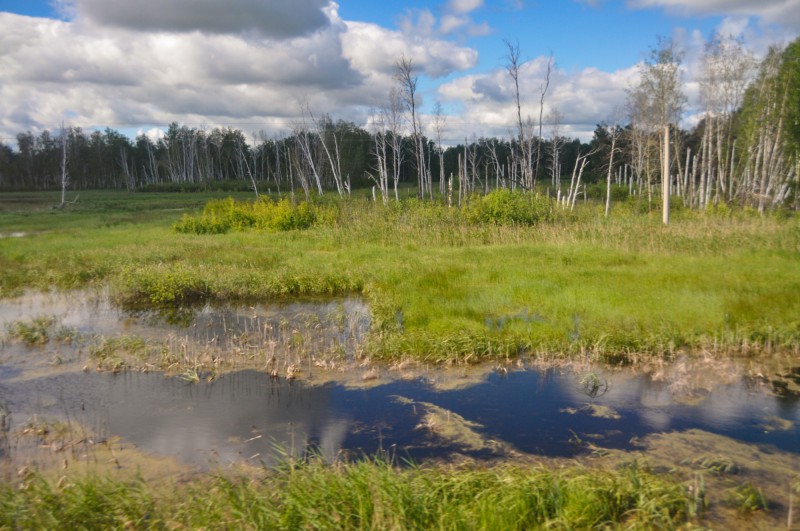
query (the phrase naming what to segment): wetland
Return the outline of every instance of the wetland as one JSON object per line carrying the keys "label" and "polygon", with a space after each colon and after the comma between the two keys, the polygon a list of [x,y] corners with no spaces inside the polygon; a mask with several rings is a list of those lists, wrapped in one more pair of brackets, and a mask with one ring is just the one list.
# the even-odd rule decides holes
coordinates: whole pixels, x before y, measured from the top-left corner
{"label": "wetland", "polygon": [[[446,484],[475,481],[490,496],[514,496],[507,481],[575,485],[586,503],[620,495],[629,479],[659,510],[649,512],[636,503],[601,517],[639,527],[673,527],[688,521],[712,527],[770,527],[795,525],[800,482],[800,357],[797,343],[799,294],[797,222],[743,218],[678,219],[675,228],[653,228],[637,217],[602,225],[581,217],[532,228],[471,225],[426,207],[377,213],[358,205],[339,211],[342,220],[303,231],[240,231],[219,235],[178,234],[167,225],[181,215],[170,200],[148,220],[129,213],[87,212],[40,213],[32,220],[5,213],[0,232],[16,236],[0,240],[3,297],[0,301],[0,459],[5,483],[23,494],[4,493],[4,503],[18,511],[47,499],[46,492],[78,492],[101,484],[118,493],[124,483],[176,506],[162,489],[177,489],[201,504],[207,490],[258,498],[279,482],[287,496],[306,481],[333,482],[357,496],[359,480],[374,486],[359,503],[398,503],[397,510],[409,507],[397,484],[423,482],[420,492],[437,492]],[[431,504],[451,503],[453,521],[469,521],[482,506],[472,494],[462,503],[455,498]],[[286,507],[300,503],[308,519],[325,501],[284,499],[264,510],[286,515]],[[555,511],[529,525],[576,525],[576,516]],[[243,522],[231,516],[199,523],[186,513],[182,525]],[[49,216],[59,216],[59,228],[41,229]],[[130,240],[133,231],[148,235],[147,245]]]}

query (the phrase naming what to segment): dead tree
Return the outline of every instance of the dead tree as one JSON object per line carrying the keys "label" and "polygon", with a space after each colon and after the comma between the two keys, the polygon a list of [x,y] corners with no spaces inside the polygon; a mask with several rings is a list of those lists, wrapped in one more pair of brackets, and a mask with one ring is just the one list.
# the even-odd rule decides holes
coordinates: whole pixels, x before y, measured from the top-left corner
{"label": "dead tree", "polygon": [[61,183],[61,201],[59,207],[63,209],[66,203],[66,192],[69,182],[69,176],[67,164],[68,162],[68,151],[69,143],[68,132],[62,121],[61,132],[61,156],[60,161]]}
{"label": "dead tree", "polygon": [[424,157],[416,111],[416,98],[418,77],[414,72],[413,60],[402,55],[397,61],[395,65],[395,77],[401,87],[402,93],[406,107],[411,114],[412,140],[417,171],[418,191],[418,198],[423,200],[426,188],[425,178]]}
{"label": "dead tree", "polygon": [[504,41],[507,49],[506,62],[506,71],[513,81],[514,87],[514,99],[516,107],[518,132],[517,147],[519,153],[517,158],[521,172],[521,179],[523,187],[530,190],[532,187],[532,178],[531,155],[529,147],[529,140],[526,136],[526,129],[523,121],[521,109],[521,100],[519,83],[520,63],[520,50],[518,44],[513,44],[508,41]]}

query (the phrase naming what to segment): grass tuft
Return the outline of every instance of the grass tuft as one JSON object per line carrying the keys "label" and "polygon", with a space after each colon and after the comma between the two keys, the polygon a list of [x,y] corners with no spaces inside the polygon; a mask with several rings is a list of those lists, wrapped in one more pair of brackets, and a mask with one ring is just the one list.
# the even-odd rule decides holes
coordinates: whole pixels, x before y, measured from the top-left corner
{"label": "grass tuft", "polygon": [[598,471],[575,467],[553,470],[535,466],[504,465],[485,468],[412,467],[399,470],[381,459],[329,465],[314,458],[267,472],[260,478],[215,475],[197,478],[191,482],[158,487],[146,484],[140,478],[125,479],[89,476],[52,481],[32,472],[18,486],[0,486],[0,528],[168,528],[349,529],[498,529],[626,527],[632,529],[675,529],[688,519],[689,496],[683,487],[635,465],[618,471]]}

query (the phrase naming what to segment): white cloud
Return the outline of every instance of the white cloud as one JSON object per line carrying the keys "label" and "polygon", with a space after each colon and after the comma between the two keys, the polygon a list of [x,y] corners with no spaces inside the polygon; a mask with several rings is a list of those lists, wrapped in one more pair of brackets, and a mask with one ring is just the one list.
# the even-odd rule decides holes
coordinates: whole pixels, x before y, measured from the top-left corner
{"label": "white cloud", "polygon": [[485,0],[450,0],[447,6],[449,11],[456,13],[462,14],[466,14],[471,12],[483,6]]}
{"label": "white cloud", "polygon": [[767,22],[797,29],[800,28],[800,0],[629,0],[629,6],[636,8],[663,8],[670,12],[686,16],[697,15],[708,15],[727,16],[734,15],[758,17]]}
{"label": "white cloud", "polygon": [[432,37],[436,32],[436,28],[437,20],[433,13],[427,9],[419,10],[407,10],[399,20],[398,25],[402,32],[411,35],[415,35],[423,37]]}
{"label": "white cloud", "polygon": [[470,13],[484,6],[484,0],[452,0],[443,7],[441,15],[438,19],[430,9],[407,9],[398,22],[399,29],[408,35],[429,37],[454,35],[462,37],[472,37],[489,35],[493,31],[489,24],[485,21],[476,24]]}
{"label": "white cloud", "polygon": [[[460,142],[467,136],[508,136],[516,121],[510,78],[502,68],[463,76],[457,74],[477,66],[478,51],[455,42],[453,37],[491,32],[487,24],[476,24],[472,17],[484,2],[472,1],[443,3],[440,20],[429,10],[416,11],[398,31],[370,23],[341,20],[334,2],[311,1],[299,3],[299,13],[323,4],[324,24],[309,24],[287,36],[279,32],[270,37],[247,30],[248,25],[228,22],[214,27],[194,19],[193,30],[166,31],[162,26],[102,24],[96,12],[79,9],[98,9],[99,0],[74,0],[75,18],[69,21],[24,17],[0,11],[0,137],[11,140],[19,131],[56,128],[63,120],[83,127],[148,128],[174,121],[197,125],[232,125],[246,130],[263,128],[288,129],[299,114],[299,100],[306,101],[313,110],[362,123],[367,107],[383,105],[392,86],[395,62],[402,55],[412,58],[420,75],[433,80],[448,78],[437,92],[450,111],[447,142]],[[576,71],[554,71],[545,101],[545,117],[555,107],[563,114],[563,133],[588,140],[597,122],[612,119],[639,75],[635,65],[609,73],[591,68]],[[729,15],[718,25],[720,33],[741,33],[758,57],[769,45],[792,37],[791,30],[759,27],[745,15]],[[690,100],[688,125],[696,119],[698,65],[706,37],[698,31],[682,31],[674,34],[686,51],[684,82]],[[522,65],[520,84],[523,94],[523,113],[538,120],[540,91],[547,59],[540,56]],[[275,3],[239,0],[239,8],[267,9]],[[678,0],[635,0],[640,4],[679,4]],[[724,2],[699,2],[707,8]],[[752,2],[737,2],[742,8]]]}
{"label": "white cloud", "polygon": [[470,23],[470,18],[462,15],[446,14],[441,18],[440,27],[441,32],[447,34],[466,26]]}
{"label": "white cloud", "polygon": [[[626,97],[626,90],[637,80],[638,72],[636,65],[629,68],[610,73],[591,68],[569,73],[554,69],[551,74],[550,85],[545,96],[544,117],[555,107],[564,115],[562,122],[562,134],[578,136],[583,140],[590,139],[597,123],[614,119]],[[459,124],[462,130],[469,130],[467,135],[506,136],[516,127],[516,108],[513,102],[514,90],[511,79],[505,70],[499,68],[487,73],[464,76],[441,86],[439,92],[443,100],[451,104],[457,102],[463,106]],[[541,56],[525,63],[520,68],[520,84],[523,118],[530,117],[537,123],[539,111],[539,99],[545,80],[549,57]],[[451,140],[458,141],[458,136],[451,135]],[[459,136],[464,137],[463,131]]]}
{"label": "white cloud", "polygon": [[166,135],[165,130],[158,128],[152,128],[145,130],[141,128],[137,130],[136,135],[137,137],[143,135],[150,139],[151,141],[156,142],[161,139],[163,139]]}
{"label": "white cloud", "polygon": [[169,32],[106,27],[91,23],[27,17],[0,12],[0,70],[4,73],[0,89],[0,137],[10,139],[22,130],[52,129],[63,121],[84,127],[144,128],[173,122],[212,126],[230,124],[243,129],[269,127],[288,129],[298,116],[301,99],[318,112],[331,112],[335,118],[360,119],[364,108],[384,100],[393,81],[394,62],[402,53],[412,58],[422,74],[435,78],[474,66],[478,59],[475,51],[435,37],[414,37],[372,24],[341,21],[333,3],[326,8],[327,23],[314,32],[290,38],[260,38],[235,33]]}

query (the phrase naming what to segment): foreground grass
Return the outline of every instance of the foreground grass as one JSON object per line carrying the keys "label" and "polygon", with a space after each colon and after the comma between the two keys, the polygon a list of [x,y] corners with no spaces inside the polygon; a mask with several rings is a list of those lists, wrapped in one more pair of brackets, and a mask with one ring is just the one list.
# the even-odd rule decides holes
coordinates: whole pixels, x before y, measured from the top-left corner
{"label": "foreground grass", "polygon": [[615,471],[588,470],[577,467],[554,470],[530,466],[497,466],[489,468],[414,468],[398,470],[378,460],[330,466],[315,461],[268,472],[261,479],[216,476],[196,479],[187,483],[157,487],[140,480],[90,476],[54,481],[30,473],[19,486],[0,485],[0,528],[51,529],[59,528],[106,529],[244,528],[249,529],[469,529],[596,528],[674,529],[690,517],[694,503],[684,487],[661,476],[653,475],[635,464]]}
{"label": "foreground grass", "polygon": [[89,194],[65,212],[3,209],[0,213],[0,233],[31,231],[26,237],[0,239],[0,294],[7,296],[25,289],[65,289],[110,284],[122,304],[183,306],[196,301],[264,301],[361,293],[370,304],[374,325],[368,352],[375,357],[395,358],[410,355],[436,361],[516,356],[519,352],[558,354],[588,353],[613,362],[625,362],[638,355],[665,355],[681,348],[728,350],[798,349],[800,345],[800,219],[763,218],[746,212],[675,213],[670,227],[661,226],[659,219],[619,206],[607,220],[590,203],[572,215],[555,210],[534,226],[477,222],[449,209],[410,202],[386,207],[360,200],[340,202],[336,218],[304,230],[275,232],[255,230],[203,235],[178,233],[172,228],[185,212],[195,212],[203,203],[194,195]]}

